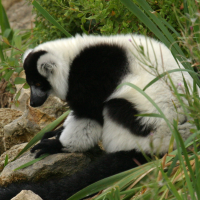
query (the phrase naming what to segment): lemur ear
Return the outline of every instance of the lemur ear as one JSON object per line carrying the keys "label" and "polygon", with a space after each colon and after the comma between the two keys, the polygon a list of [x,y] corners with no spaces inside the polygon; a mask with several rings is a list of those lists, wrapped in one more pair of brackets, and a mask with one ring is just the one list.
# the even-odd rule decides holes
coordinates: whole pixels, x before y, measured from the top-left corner
{"label": "lemur ear", "polygon": [[27,49],[24,53],[22,59],[23,64],[27,56],[31,53],[33,49]]}
{"label": "lemur ear", "polygon": [[53,74],[55,66],[55,64],[51,62],[50,63],[44,62],[46,63],[41,63],[39,67],[39,69],[40,73],[46,77],[48,77]]}

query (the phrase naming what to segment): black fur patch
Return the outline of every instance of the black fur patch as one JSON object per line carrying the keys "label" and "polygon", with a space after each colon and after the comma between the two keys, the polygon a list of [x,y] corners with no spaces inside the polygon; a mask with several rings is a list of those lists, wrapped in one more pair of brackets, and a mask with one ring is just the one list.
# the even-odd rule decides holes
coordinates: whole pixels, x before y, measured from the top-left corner
{"label": "black fur patch", "polygon": [[24,62],[24,64],[23,66],[25,70],[26,78],[27,82],[30,86],[33,85],[38,86],[35,84],[40,83],[41,85],[42,86],[38,88],[42,90],[43,91],[48,91],[52,88],[51,87],[49,83],[46,79],[46,78],[44,77],[38,72],[37,67],[37,62],[40,57],[41,56],[47,53],[46,51],[39,51],[37,52],[29,53]]}
{"label": "black fur patch", "polygon": [[60,141],[58,140],[60,139],[43,139],[41,142],[36,145],[31,149],[31,153],[33,153],[37,150],[39,150],[36,155],[35,158],[38,158],[42,155],[46,153],[52,154],[61,153],[62,151],[63,146],[62,145]]}
{"label": "black fur patch", "polygon": [[103,103],[106,99],[115,89],[118,85],[122,79],[129,71],[128,65],[128,61],[125,50],[121,47],[117,45],[103,44],[88,47],[82,50],[79,55],[77,55],[71,64],[69,73],[68,86],[67,101],[70,107],[74,112],[77,117],[82,117],[94,119],[102,125],[103,125],[103,118],[102,113],[103,107]]}
{"label": "black fur patch", "polygon": [[58,140],[61,134],[64,129],[64,127],[63,126],[53,131],[47,132],[44,134],[41,140],[41,141],[45,139],[50,139],[48,138],[56,137]]}
{"label": "black fur patch", "polygon": [[133,150],[131,151],[124,151],[113,153],[107,154],[105,155],[82,171],[75,174],[69,177],[66,176],[60,179],[55,179],[47,180],[43,182],[33,183],[29,182],[23,183],[13,183],[6,188],[0,187],[0,196],[2,200],[9,200],[18,194],[22,190],[30,190],[37,194],[44,200],[66,200],[72,195],[79,191],[85,187],[97,181],[132,168],[137,167],[139,163],[143,164],[147,162],[145,158],[142,153]]}
{"label": "black fur patch", "polygon": [[105,103],[105,106],[108,110],[108,114],[111,119],[119,124],[120,124],[125,128],[126,128],[131,132],[136,135],[141,136],[146,136],[153,130],[153,126],[143,126],[145,125],[141,124],[140,119],[136,116],[135,115],[139,114],[137,110],[138,109],[135,109],[133,104],[126,100],[121,98],[115,98],[117,99],[112,99]]}

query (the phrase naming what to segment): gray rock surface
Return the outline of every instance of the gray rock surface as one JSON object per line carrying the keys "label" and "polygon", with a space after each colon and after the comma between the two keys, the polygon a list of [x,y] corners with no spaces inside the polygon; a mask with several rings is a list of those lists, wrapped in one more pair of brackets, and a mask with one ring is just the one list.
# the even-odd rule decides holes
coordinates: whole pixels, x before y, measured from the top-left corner
{"label": "gray rock surface", "polygon": [[34,22],[35,15],[32,14],[32,10],[33,6],[25,0],[3,0],[3,5],[5,5],[5,6],[9,20],[12,29],[30,29],[34,27],[33,21]]}
{"label": "gray rock surface", "polygon": [[13,5],[18,2],[23,1],[21,0],[2,0],[2,3],[5,9],[6,10],[7,10]]}
{"label": "gray rock surface", "polygon": [[12,200],[41,200],[43,199],[36,194],[29,190],[22,190],[18,195],[11,199]]}
{"label": "gray rock surface", "polygon": [[10,123],[21,116],[22,116],[23,113],[20,111],[15,110],[13,109],[5,108],[1,108],[0,111],[0,156],[6,149],[6,143],[5,141],[3,128],[8,124]]}
{"label": "gray rock surface", "polygon": [[8,158],[8,162],[11,162],[19,153],[27,144],[28,143],[23,143],[21,144],[15,145],[10,149],[2,154],[0,157],[0,173],[3,169],[5,160],[7,154]]}
{"label": "gray rock surface", "polygon": [[[24,112],[23,115],[10,123],[7,124],[3,126],[2,140],[4,140],[4,150],[6,150],[10,149],[14,145],[30,141],[34,136],[36,134],[42,129],[52,122],[66,110],[66,108],[65,103],[61,102],[58,98],[52,97],[51,96],[43,106],[36,108],[34,108],[30,107],[27,103],[27,108]],[[5,152],[3,151],[3,149],[1,153]]]}
{"label": "gray rock surface", "polygon": [[1,173],[0,176],[0,185],[4,185],[5,186],[13,182],[20,181],[37,181],[48,178],[49,177],[54,177],[69,176],[75,173],[76,172],[81,170],[87,166],[90,162],[90,158],[83,154],[79,153],[61,153],[47,156],[47,157],[25,168],[15,171],[14,170],[24,164],[33,160],[35,155],[28,152],[23,155],[23,156],[12,162],[7,165]]}

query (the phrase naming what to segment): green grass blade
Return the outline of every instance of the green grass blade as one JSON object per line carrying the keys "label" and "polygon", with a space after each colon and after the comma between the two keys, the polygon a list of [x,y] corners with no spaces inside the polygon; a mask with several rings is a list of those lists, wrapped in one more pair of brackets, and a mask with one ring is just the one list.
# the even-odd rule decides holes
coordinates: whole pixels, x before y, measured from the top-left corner
{"label": "green grass blade", "polygon": [[5,58],[3,52],[3,48],[1,44],[0,45],[0,56],[1,62],[5,61]]}
{"label": "green grass blade", "polygon": [[49,155],[50,154],[45,154],[41,156],[40,157],[33,160],[29,162],[24,164],[25,165],[22,165],[19,167],[13,170],[16,171],[20,169],[22,169],[34,164],[35,163],[41,160]]}
{"label": "green grass blade", "polygon": [[170,176],[173,169],[176,165],[177,162],[179,158],[178,155],[176,155],[173,161],[168,170],[167,174],[168,178]]}
{"label": "green grass blade", "polygon": [[155,113],[146,113],[144,114],[138,114],[134,116],[150,117],[162,118],[163,117],[159,114]]}
{"label": "green grass blade", "polygon": [[0,23],[2,35],[6,29],[10,29],[10,26],[7,15],[3,6],[1,0],[0,1]]}
{"label": "green grass blade", "polygon": [[200,184],[199,179],[200,173],[199,168],[200,170],[199,165],[199,160],[197,154],[198,150],[197,148],[197,144],[194,140],[194,150],[195,164],[195,172],[196,176],[195,178],[197,179],[193,180],[191,181],[193,181],[195,186],[196,186],[196,193],[199,200],[200,198]]}
{"label": "green grass blade", "polygon": [[186,71],[193,74],[195,74],[197,73],[192,70],[186,69],[173,69],[175,70],[170,70],[165,72],[161,74],[157,77],[155,78],[144,87],[143,91],[144,91],[154,83],[160,79],[161,78],[171,73],[183,71]]}
{"label": "green grass blade", "polygon": [[[173,127],[174,127],[173,131],[173,135],[175,138],[177,145],[177,147],[179,159],[181,161],[181,165],[183,169],[187,185],[189,193],[192,200],[194,197],[194,188],[192,183],[191,180],[195,180],[194,172],[193,171],[190,163],[189,160],[188,154],[182,138],[179,132],[178,133],[177,121],[174,120],[173,123]],[[184,113],[187,113],[187,111],[181,98],[177,91],[177,89],[174,85],[171,79],[169,77],[170,82],[172,86],[173,91],[181,105],[184,111]],[[185,164],[183,160],[182,153],[183,153],[187,167],[191,177],[191,179],[190,178],[187,171]]]}
{"label": "green grass blade", "polygon": [[13,160],[15,160],[21,155],[25,152],[32,146],[42,138],[45,133],[52,130],[57,127],[57,125],[61,123],[68,115],[70,111],[68,111],[66,112],[60,116],[60,117],[50,124],[48,125],[44,128],[36,135],[35,136],[20,152]]}
{"label": "green grass blade", "polygon": [[[150,162],[147,164],[142,165],[136,168],[138,169],[136,170],[132,173],[129,176],[125,177],[116,183],[115,186],[119,186],[122,189],[128,188],[126,187],[133,183],[133,181],[139,178],[140,177],[142,177],[143,178],[148,174],[154,170],[156,169],[156,161],[152,161],[154,162]],[[145,172],[145,176],[143,177],[142,176]]]}
{"label": "green grass blade", "polygon": [[[164,19],[160,20],[158,17],[153,14],[152,15],[153,10],[145,0],[136,0],[138,4],[143,8],[141,9],[144,9],[147,14],[160,29],[164,34],[168,40],[169,42],[170,40],[170,46],[168,46],[169,49],[172,43],[178,53],[181,55],[184,55],[182,51],[178,45],[176,44],[178,43],[174,43],[175,41],[171,34],[168,30],[163,24],[163,22],[164,20],[166,24],[168,24]],[[173,48],[172,51],[173,52],[174,53],[176,53],[174,50],[174,52],[173,51]]]}
{"label": "green grass blade", "polygon": [[[179,59],[182,64],[186,69],[192,69],[189,63],[185,62],[181,62],[184,61],[185,56],[178,44],[174,43],[173,46],[171,44],[175,41],[169,32],[164,26],[161,22],[163,22],[161,20],[156,17],[156,16],[149,12],[149,10],[152,10],[150,6],[144,0],[138,1],[140,0],[137,0],[139,5],[143,6],[142,7],[154,21],[154,22],[140,9],[131,1],[133,0],[120,0],[141,22],[145,24],[147,28],[153,32],[159,40],[163,42],[168,48],[171,48],[172,54]],[[200,87],[200,81],[197,76],[198,75],[190,74],[195,80],[199,87]],[[157,26],[161,26],[161,28],[162,32],[159,30]],[[167,35],[167,39],[166,37]]]}
{"label": "green grass blade", "polygon": [[189,13],[188,7],[187,0],[183,0],[184,6],[184,12],[185,14]]}
{"label": "green grass blade", "polygon": [[[159,18],[165,26],[169,28],[171,31],[175,33],[176,37],[181,37],[181,34],[180,36],[179,32],[176,31],[166,20],[160,17]],[[159,15],[158,14],[158,16],[159,16]]]}
{"label": "green grass blade", "polygon": [[[199,100],[198,91],[197,87],[196,82],[197,81],[193,80],[193,95],[194,99],[193,104],[194,107],[198,107],[199,105]],[[196,126],[199,131],[200,129],[200,123],[199,119],[194,119],[195,123]]]}
{"label": "green grass blade", "polygon": [[[178,122],[174,121],[174,134],[176,141],[178,144],[177,143],[178,149],[177,147],[179,159],[181,163],[181,165],[183,169],[187,185],[191,198],[192,199],[194,199],[194,189],[190,178],[187,171],[186,167],[187,164],[188,169],[193,180],[195,180],[194,177],[194,173],[191,167],[189,160],[187,151],[184,145],[184,143],[182,137],[181,138],[180,134],[177,129],[176,124]],[[184,157],[186,162],[186,166],[185,164],[183,160],[181,152],[183,152]]]}
{"label": "green grass blade", "polygon": [[[190,146],[192,145],[190,144],[194,144],[190,141],[194,141],[196,137],[200,136],[200,131],[198,131],[190,135],[184,143],[184,144],[186,148]],[[200,139],[200,138],[198,139],[199,141]]]}
{"label": "green grass blade", "polygon": [[83,189],[78,192],[69,198],[67,199],[70,200],[74,200],[81,199],[89,195],[91,195],[99,191],[106,189],[106,188],[111,186],[118,181],[132,173],[133,169],[118,174],[101,180],[91,185],[90,185]]}
{"label": "green grass blade", "polygon": [[[69,198],[67,199],[70,200],[74,200],[81,199],[89,195],[91,195],[107,188],[111,186],[113,187],[117,187],[118,185],[118,181],[122,182],[124,181],[127,181],[124,183],[126,183],[131,180],[126,180],[126,178],[126,177],[130,179],[130,175],[132,180],[133,177],[138,177],[138,173],[137,175],[133,175],[131,176],[132,173],[137,173],[138,169],[140,169],[139,171],[139,175],[145,173],[143,172],[150,170],[148,169],[152,168],[151,163],[141,166],[139,166],[130,170],[123,172],[107,178],[101,180],[97,182],[92,184],[81,190]],[[106,193],[104,194],[102,194],[102,196],[106,195]],[[123,182],[122,186],[124,184]],[[116,185],[113,185],[114,184]]]}
{"label": "green grass blade", "polygon": [[35,8],[50,22],[55,26],[68,37],[71,37],[71,34],[66,31],[51,15],[41,6],[40,5],[37,1],[33,1],[32,3]]}
{"label": "green grass blade", "polygon": [[177,190],[170,180],[169,179],[166,174],[163,170],[162,166],[160,169],[165,180],[166,180],[166,184],[168,185],[169,189],[174,195],[177,200],[182,200],[182,199],[179,194]]}
{"label": "green grass blade", "polygon": [[4,168],[8,163],[8,156],[7,153],[4,161]]}
{"label": "green grass blade", "polygon": [[141,9],[140,9],[130,0],[121,0],[121,1],[134,15],[146,25],[146,27],[148,27],[162,42],[168,47],[172,46],[171,45],[171,44],[163,34],[152,21],[148,18],[146,14],[141,11]]}

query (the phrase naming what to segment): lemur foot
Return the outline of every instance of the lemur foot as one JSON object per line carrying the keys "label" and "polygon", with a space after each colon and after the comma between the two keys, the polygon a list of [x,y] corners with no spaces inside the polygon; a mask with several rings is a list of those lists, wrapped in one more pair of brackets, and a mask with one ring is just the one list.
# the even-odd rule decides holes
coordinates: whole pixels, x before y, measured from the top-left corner
{"label": "lemur foot", "polygon": [[40,157],[41,155],[46,153],[53,154],[62,152],[63,145],[62,147],[62,145],[58,139],[45,139],[40,142],[40,143],[36,145],[31,149],[31,153],[33,153],[37,150],[39,150],[39,153],[38,151],[35,157],[36,158]]}
{"label": "lemur foot", "polygon": [[195,128],[195,125],[192,124],[188,122],[187,122],[183,124],[179,124],[178,127],[178,129],[180,133],[180,134],[184,136],[185,135],[190,135],[191,134],[190,130]]}

